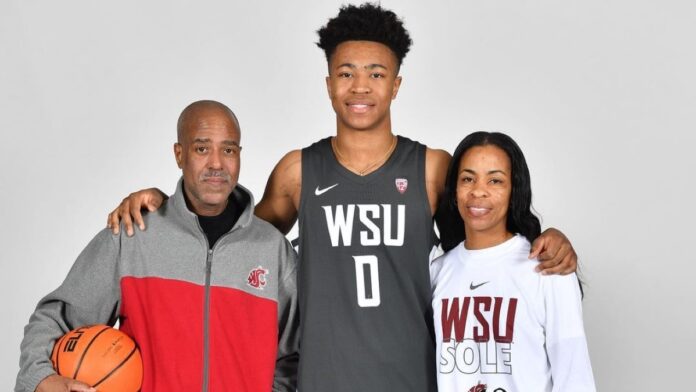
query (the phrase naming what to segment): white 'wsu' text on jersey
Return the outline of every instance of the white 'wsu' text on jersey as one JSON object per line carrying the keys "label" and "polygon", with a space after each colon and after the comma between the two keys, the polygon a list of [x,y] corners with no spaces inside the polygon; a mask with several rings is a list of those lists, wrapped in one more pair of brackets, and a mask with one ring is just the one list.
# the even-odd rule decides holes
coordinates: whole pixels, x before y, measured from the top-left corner
{"label": "white 'wsu' text on jersey", "polygon": [[365,230],[360,230],[360,246],[403,246],[404,242],[406,206],[402,204],[396,205],[397,226],[395,236],[392,230],[392,212],[394,206],[390,204],[346,204],[348,205],[323,206],[332,247],[339,247],[341,241],[343,246],[351,246],[355,219],[355,210],[358,209],[358,220]]}

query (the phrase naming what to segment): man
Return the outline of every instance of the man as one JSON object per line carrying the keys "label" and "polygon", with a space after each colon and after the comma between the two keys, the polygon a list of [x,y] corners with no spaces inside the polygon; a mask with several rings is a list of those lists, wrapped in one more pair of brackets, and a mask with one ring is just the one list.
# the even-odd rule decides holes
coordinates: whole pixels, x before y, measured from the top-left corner
{"label": "man", "polygon": [[179,117],[174,154],[183,175],[167,206],[145,218],[150,230],[137,238],[114,236],[106,229],[96,236],[78,258],[63,284],[58,289],[41,300],[26,329],[21,348],[21,366],[15,391],[91,391],[85,384],[54,374],[49,358],[53,341],[69,330],[83,325],[120,322],[120,328],[134,339],[140,347],[144,370],[142,391],[296,391],[297,343],[296,257],[291,246],[277,230],[252,214],[253,199],[249,191],[237,183],[240,165],[240,130],[236,117],[225,105],[212,101],[199,101],[188,106]]}
{"label": "man", "polygon": [[[299,286],[302,348],[298,380],[301,392],[346,391],[435,391],[435,374],[428,258],[433,245],[433,218],[440,200],[450,156],[444,150],[435,150],[391,133],[390,106],[400,87],[399,68],[411,44],[409,35],[395,14],[376,5],[364,4],[360,6],[346,6],[319,31],[319,45],[325,52],[328,64],[327,88],[336,116],[337,136],[322,140],[305,149],[292,151],[280,160],[270,177],[263,197],[255,209],[256,214],[286,234],[298,219],[300,240]],[[569,272],[575,270],[575,253],[561,232],[551,230],[535,242],[531,256],[549,260],[539,265],[550,273]],[[144,230],[139,208],[155,209],[163,202],[161,192],[146,190],[131,195],[109,217],[109,226],[118,231],[119,216],[131,235],[133,220]]]}

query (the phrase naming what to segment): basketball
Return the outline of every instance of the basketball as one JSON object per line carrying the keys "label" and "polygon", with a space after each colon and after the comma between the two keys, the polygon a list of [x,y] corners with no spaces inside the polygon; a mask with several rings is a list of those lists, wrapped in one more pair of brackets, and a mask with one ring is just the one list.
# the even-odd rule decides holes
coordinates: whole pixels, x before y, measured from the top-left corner
{"label": "basketball", "polygon": [[54,368],[59,375],[71,378],[86,383],[102,392],[135,392],[140,390],[142,379],[142,359],[136,344],[129,336],[118,330],[105,325],[96,325],[77,328],[69,332],[57,340],[53,348],[51,359]]}

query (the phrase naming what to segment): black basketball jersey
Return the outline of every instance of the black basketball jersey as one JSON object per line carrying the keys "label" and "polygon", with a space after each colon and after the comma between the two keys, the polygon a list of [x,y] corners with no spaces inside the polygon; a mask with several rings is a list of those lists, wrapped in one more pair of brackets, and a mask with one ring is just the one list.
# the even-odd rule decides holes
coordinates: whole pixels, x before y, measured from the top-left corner
{"label": "black basketball jersey", "polygon": [[425,145],[398,136],[396,148],[385,164],[377,170],[365,176],[356,175],[338,163],[331,147],[330,138],[324,139],[302,150],[302,186],[299,213],[299,288],[301,327],[299,392],[333,392],[436,391],[436,385],[429,268],[429,254],[433,245],[433,223],[425,185]]}

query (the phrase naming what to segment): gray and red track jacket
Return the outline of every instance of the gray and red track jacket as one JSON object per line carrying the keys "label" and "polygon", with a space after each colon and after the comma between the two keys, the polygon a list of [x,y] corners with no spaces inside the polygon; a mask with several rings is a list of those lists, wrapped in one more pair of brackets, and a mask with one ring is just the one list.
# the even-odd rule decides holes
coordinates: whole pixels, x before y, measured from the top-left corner
{"label": "gray and red track jacket", "polygon": [[180,179],[176,192],[162,208],[145,216],[147,230],[130,237],[104,230],[96,236],[79,256],[62,285],[40,301],[27,326],[21,346],[20,369],[14,391],[33,391],[41,380],[54,372],[49,358],[54,341],[68,331],[80,326],[103,323],[112,325],[118,320],[122,330],[134,338],[141,350],[144,369],[142,391],[295,391],[298,354],[296,279],[296,255],[284,236],[273,227],[253,215],[253,197],[239,184],[231,194],[246,207],[234,227],[219,239],[211,251],[195,214],[187,209]]}

